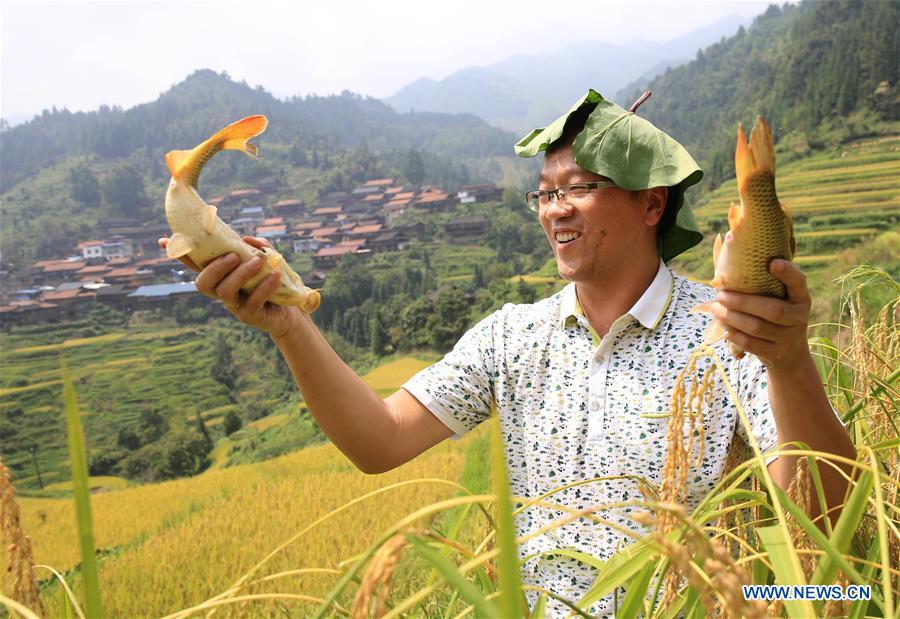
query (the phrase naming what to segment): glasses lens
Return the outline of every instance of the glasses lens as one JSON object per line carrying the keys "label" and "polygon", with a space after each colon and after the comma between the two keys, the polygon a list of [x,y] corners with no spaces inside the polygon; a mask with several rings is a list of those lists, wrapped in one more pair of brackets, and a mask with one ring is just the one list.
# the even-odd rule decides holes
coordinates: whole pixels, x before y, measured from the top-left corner
{"label": "glasses lens", "polygon": [[564,188],[564,192],[568,198],[580,199],[589,195],[591,190],[591,186],[587,184],[572,184]]}

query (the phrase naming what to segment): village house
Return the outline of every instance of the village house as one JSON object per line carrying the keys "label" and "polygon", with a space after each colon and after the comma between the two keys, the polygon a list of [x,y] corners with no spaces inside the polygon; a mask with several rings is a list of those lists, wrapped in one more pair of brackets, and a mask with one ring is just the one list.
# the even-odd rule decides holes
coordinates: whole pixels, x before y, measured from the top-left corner
{"label": "village house", "polygon": [[408,245],[410,240],[408,235],[401,231],[395,229],[393,230],[386,230],[376,235],[366,239],[365,245],[374,252],[389,251],[397,251],[405,249]]}
{"label": "village house", "polygon": [[356,255],[365,258],[371,255],[371,250],[363,249],[360,248],[361,244],[342,244],[336,246],[320,248],[312,257],[314,269],[323,271],[327,271],[337,266],[337,265],[344,256],[351,255]]}
{"label": "village house", "polygon": [[450,242],[463,242],[475,239],[487,233],[489,229],[489,222],[485,217],[478,215],[471,215],[464,217],[454,219],[445,224],[444,229],[447,237]]}
{"label": "village house", "polygon": [[493,184],[476,184],[463,186],[459,188],[457,195],[458,200],[460,204],[477,203],[496,201],[500,201],[502,198],[503,189]]}
{"label": "village house", "polygon": [[103,241],[97,240],[90,241],[86,241],[79,243],[75,248],[81,252],[83,258],[86,260],[103,258]]}
{"label": "village house", "polygon": [[308,233],[308,231],[296,231],[291,238],[291,245],[293,253],[298,254],[314,253],[318,251],[321,246],[322,242]]}
{"label": "village house", "polygon": [[35,324],[59,321],[63,315],[63,311],[58,305],[41,301],[23,300],[21,301],[13,301],[6,305],[0,307],[0,326],[5,327],[16,325]]}
{"label": "village house", "polygon": [[271,207],[272,213],[276,216],[288,220],[298,219],[302,217],[305,212],[305,206],[303,200],[293,199],[285,199],[277,202]]}
{"label": "village house", "polygon": [[221,199],[221,204],[226,206],[242,204],[246,201],[258,201],[262,194],[260,190],[253,188],[246,189],[239,189],[231,192]]}

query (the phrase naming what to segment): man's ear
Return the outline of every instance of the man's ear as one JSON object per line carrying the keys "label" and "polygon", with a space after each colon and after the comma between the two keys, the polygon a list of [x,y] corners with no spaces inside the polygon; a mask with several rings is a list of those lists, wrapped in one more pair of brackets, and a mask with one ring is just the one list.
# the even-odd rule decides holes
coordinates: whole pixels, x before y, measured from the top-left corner
{"label": "man's ear", "polygon": [[668,187],[656,187],[646,190],[647,200],[645,203],[645,223],[649,226],[654,226],[658,224],[662,218],[668,198]]}

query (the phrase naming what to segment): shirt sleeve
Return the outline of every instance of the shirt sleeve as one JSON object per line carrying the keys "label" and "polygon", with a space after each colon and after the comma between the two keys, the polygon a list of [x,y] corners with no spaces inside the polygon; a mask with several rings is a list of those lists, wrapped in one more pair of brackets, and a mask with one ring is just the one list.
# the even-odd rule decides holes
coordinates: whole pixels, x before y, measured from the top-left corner
{"label": "shirt sleeve", "polygon": [[500,319],[499,310],[485,318],[464,334],[451,351],[436,363],[420,371],[401,386],[423,404],[431,413],[452,430],[458,438],[489,417],[494,394],[495,358],[494,331]]}
{"label": "shirt sleeve", "polygon": [[[755,355],[747,354],[743,359],[735,363],[737,372],[731,374],[737,376],[737,393],[740,403],[743,407],[749,421],[753,437],[758,444],[761,452],[765,453],[775,448],[778,444],[777,430],[768,395],[768,376],[765,366]],[[743,423],[738,416],[737,425],[737,431],[746,444],[750,445],[747,433]],[[774,455],[766,458],[767,464],[775,459]]]}

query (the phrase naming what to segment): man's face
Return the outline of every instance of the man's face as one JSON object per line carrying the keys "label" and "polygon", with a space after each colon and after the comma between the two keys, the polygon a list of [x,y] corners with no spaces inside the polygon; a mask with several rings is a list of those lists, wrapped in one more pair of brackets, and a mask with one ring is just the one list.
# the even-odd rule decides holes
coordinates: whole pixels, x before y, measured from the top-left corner
{"label": "man's face", "polygon": [[[539,219],[555,255],[560,276],[567,281],[586,282],[602,280],[627,268],[629,262],[642,245],[637,241],[649,232],[644,220],[643,194],[636,200],[629,191],[613,187],[592,190],[589,197],[579,204],[565,203],[555,200],[540,210]],[[539,188],[547,190],[574,183],[610,180],[582,168],[574,161],[571,144],[555,148],[546,155],[540,177]]]}

